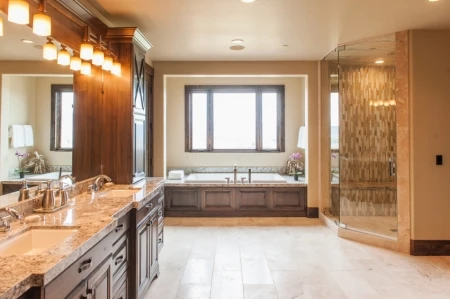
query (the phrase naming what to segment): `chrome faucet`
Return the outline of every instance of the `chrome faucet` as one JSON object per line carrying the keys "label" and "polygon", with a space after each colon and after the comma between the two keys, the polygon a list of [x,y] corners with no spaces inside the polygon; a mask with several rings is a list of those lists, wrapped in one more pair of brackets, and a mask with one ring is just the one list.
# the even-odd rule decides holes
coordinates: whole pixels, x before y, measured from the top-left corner
{"label": "chrome faucet", "polygon": [[252,183],[251,173],[251,169],[249,167],[248,172],[248,182],[251,183]]}
{"label": "chrome faucet", "polygon": [[10,224],[8,220],[8,217],[11,216],[16,219],[19,219],[21,224],[23,223],[23,218],[21,214],[16,210],[12,208],[4,208],[0,210],[0,212],[3,211],[7,212],[9,215],[1,218],[0,227],[0,232],[8,232],[11,228]]}
{"label": "chrome faucet", "polygon": [[19,191],[19,197],[18,202],[23,201],[30,198],[30,191],[28,187],[27,182],[26,180],[23,180],[23,183],[21,189]]}
{"label": "chrome faucet", "polygon": [[[57,197],[60,197],[61,206],[62,206],[66,205],[69,201],[69,198],[68,189],[73,190],[73,185],[75,182],[75,178],[69,175],[63,175],[58,179],[59,183],[59,189],[56,194]],[[66,179],[70,179],[71,183],[72,184],[67,187],[66,186],[65,188],[63,180]]]}
{"label": "chrome faucet", "polygon": [[70,175],[63,175],[57,180],[60,182],[65,179],[70,179],[72,184],[74,184],[76,182],[75,177],[74,177]]}
{"label": "chrome faucet", "polygon": [[99,191],[102,188],[104,180],[109,181],[107,182],[112,182],[111,178],[105,175],[101,174],[102,175],[97,176],[94,180],[92,187],[92,191],[95,192]]}
{"label": "chrome faucet", "polygon": [[237,181],[237,164],[234,164],[234,182],[236,185]]}

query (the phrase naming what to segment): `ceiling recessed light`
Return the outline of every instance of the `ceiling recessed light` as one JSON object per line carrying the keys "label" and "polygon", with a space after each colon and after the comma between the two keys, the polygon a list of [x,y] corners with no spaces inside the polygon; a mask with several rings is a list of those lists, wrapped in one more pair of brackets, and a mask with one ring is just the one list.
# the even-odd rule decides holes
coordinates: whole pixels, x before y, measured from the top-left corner
{"label": "ceiling recessed light", "polygon": [[383,64],[384,62],[384,60],[378,60],[374,62],[377,64]]}
{"label": "ceiling recessed light", "polygon": [[232,50],[233,50],[237,51],[245,49],[245,47],[241,45],[234,45],[229,47],[231,51]]}
{"label": "ceiling recessed light", "polygon": [[33,43],[33,41],[26,39],[22,39],[20,40],[24,43],[29,43],[29,44]]}
{"label": "ceiling recessed light", "polygon": [[285,44],[283,45],[281,46],[283,47],[290,47],[286,44]]}
{"label": "ceiling recessed light", "polygon": [[43,45],[34,45],[33,47],[37,49],[42,50],[43,49]]}
{"label": "ceiling recessed light", "polygon": [[241,44],[245,42],[241,39],[235,39],[231,41],[231,43],[236,44]]}
{"label": "ceiling recessed light", "polygon": [[256,1],[257,0],[241,0],[241,2],[246,3],[252,3]]}

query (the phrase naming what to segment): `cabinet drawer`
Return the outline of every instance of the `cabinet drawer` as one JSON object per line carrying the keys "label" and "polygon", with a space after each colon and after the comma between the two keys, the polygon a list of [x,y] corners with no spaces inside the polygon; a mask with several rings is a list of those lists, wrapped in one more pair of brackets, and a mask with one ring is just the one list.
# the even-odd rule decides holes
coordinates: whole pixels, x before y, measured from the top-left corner
{"label": "cabinet drawer", "polygon": [[136,211],[136,224],[138,224],[152,213],[157,207],[156,201],[155,198],[154,198],[141,208],[140,209]]}
{"label": "cabinet drawer", "polygon": [[158,215],[159,219],[158,220],[160,224],[162,223],[164,216],[164,210],[162,205],[159,205],[158,211]]}
{"label": "cabinet drawer", "polygon": [[127,277],[128,273],[127,271],[121,272],[120,270],[119,274],[119,278],[113,282],[113,298],[119,299],[122,295],[124,299],[128,297],[128,275]]}
{"label": "cabinet drawer", "polygon": [[125,235],[121,240],[119,244],[118,249],[113,256],[112,263],[112,273],[114,277],[118,274],[119,270],[123,267],[125,268],[128,266],[129,252],[128,239]]}
{"label": "cabinet drawer", "polygon": [[128,232],[130,225],[130,213],[126,213],[128,214],[124,216],[118,220],[118,224],[114,231],[111,233],[113,236],[113,240],[114,244],[112,245],[116,245],[122,235]]}
{"label": "cabinet drawer", "polygon": [[65,298],[79,283],[85,279],[106,259],[111,256],[111,251],[112,235],[110,234],[103,239],[74,263],[66,270],[46,286],[45,287],[45,298]]}

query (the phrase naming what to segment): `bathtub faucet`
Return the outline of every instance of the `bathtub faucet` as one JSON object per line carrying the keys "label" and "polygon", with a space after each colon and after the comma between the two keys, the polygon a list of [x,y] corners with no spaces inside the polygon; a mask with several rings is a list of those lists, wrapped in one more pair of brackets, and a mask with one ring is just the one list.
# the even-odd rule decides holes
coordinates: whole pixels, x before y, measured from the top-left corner
{"label": "bathtub faucet", "polygon": [[248,174],[248,182],[251,183],[252,182],[251,175],[251,170],[249,167]]}
{"label": "bathtub faucet", "polygon": [[234,164],[234,182],[236,185],[237,181],[237,164]]}

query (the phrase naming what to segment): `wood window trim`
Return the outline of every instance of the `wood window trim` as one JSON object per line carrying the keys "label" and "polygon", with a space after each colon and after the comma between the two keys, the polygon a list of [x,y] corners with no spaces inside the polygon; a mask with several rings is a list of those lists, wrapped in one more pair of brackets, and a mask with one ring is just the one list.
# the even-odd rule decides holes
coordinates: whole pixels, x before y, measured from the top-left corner
{"label": "wood window trim", "polygon": [[61,148],[60,134],[61,126],[60,122],[61,112],[61,106],[60,101],[59,94],[63,92],[73,92],[73,85],[63,84],[51,84],[51,121],[50,144],[50,151],[67,152],[72,152],[73,148]]}
{"label": "wood window trim", "polygon": [[[185,85],[185,152],[198,153],[276,153],[285,152],[285,85]],[[214,131],[213,106],[212,96],[214,92],[238,93],[247,92],[256,92],[256,149],[213,149],[213,135]],[[207,149],[203,150],[198,150],[192,149],[192,107],[191,94],[194,92],[202,92],[207,93],[208,101],[207,107],[208,111],[207,124]],[[271,150],[262,149],[262,92],[276,92],[278,96],[278,102],[277,117],[279,121],[277,123],[277,149]]]}

